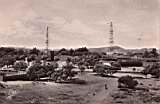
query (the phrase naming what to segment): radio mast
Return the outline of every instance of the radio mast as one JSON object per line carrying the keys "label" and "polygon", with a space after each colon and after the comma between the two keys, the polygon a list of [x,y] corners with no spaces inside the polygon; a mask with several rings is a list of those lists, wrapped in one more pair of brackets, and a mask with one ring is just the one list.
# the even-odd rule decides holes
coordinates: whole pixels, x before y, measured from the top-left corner
{"label": "radio mast", "polygon": [[46,37],[46,43],[45,41],[46,45],[46,52],[48,56],[49,50],[49,35],[48,31],[49,27],[47,25]]}
{"label": "radio mast", "polygon": [[138,38],[137,38],[139,46],[139,48],[143,48],[140,46],[142,45],[141,41],[142,43],[142,36],[144,35],[140,34]]}
{"label": "radio mast", "polygon": [[114,35],[113,37],[114,33],[113,28],[113,24],[114,23],[110,22],[110,34],[109,41],[110,47],[114,45]]}

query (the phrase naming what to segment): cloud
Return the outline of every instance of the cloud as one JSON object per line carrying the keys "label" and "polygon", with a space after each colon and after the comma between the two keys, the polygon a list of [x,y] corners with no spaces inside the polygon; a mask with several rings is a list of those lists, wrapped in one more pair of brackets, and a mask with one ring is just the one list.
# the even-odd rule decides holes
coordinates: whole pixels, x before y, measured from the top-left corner
{"label": "cloud", "polygon": [[50,0],[0,0],[0,44],[6,44],[10,45],[14,44],[18,45],[31,46],[35,44],[41,47],[45,46],[44,45],[46,29],[46,26],[49,26],[50,37],[56,45],[54,44],[49,44],[53,47],[63,46],[65,47],[69,46],[73,46],[80,44],[85,44],[89,46],[107,45],[109,34],[109,26],[106,24],[112,20],[114,24],[114,34],[116,43],[124,45],[128,47],[137,47],[140,45],[136,42],[137,40],[137,36],[142,33],[144,36],[143,42],[143,46],[153,46],[155,40],[159,34],[158,26],[160,22],[159,17],[158,0],[112,0]]}
{"label": "cloud", "polygon": [[96,34],[99,32],[94,29],[88,26],[79,20],[78,19],[74,19],[73,21],[72,19],[72,22],[65,25],[61,30],[74,33],[88,34]]}

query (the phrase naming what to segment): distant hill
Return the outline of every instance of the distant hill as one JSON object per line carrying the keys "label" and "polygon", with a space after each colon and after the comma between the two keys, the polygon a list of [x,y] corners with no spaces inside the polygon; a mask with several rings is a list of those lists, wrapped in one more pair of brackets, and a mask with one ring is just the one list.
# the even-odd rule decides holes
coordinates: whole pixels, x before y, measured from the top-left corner
{"label": "distant hill", "polygon": [[126,52],[127,52],[127,50],[119,46],[114,46],[110,47],[106,47],[94,48],[89,48],[89,51],[94,52],[99,52],[97,53],[106,52],[110,52],[108,51],[115,52],[123,52],[121,53]]}
{"label": "distant hill", "polygon": [[[114,46],[110,47],[106,47],[94,48],[89,48],[89,51],[94,52],[99,52],[97,53],[106,52],[110,52],[108,51],[113,52],[126,53],[130,52],[133,53],[143,53],[147,50],[148,51],[150,51],[154,48],[148,48],[134,49],[126,49],[119,46]],[[160,49],[159,49],[156,51],[160,53]]]}
{"label": "distant hill", "polygon": [[[139,49],[128,49],[128,52],[139,53],[144,53],[146,51],[152,51],[153,48],[143,48]],[[157,52],[159,51],[158,49]]]}

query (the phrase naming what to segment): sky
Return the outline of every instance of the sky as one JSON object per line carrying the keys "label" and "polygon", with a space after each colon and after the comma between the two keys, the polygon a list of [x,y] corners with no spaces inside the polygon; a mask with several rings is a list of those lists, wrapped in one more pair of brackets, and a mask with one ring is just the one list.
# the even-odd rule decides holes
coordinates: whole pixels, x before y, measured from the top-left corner
{"label": "sky", "polygon": [[85,46],[88,47],[102,47],[109,46],[109,41],[110,33],[109,35],[110,27],[110,22],[113,21],[114,39],[114,45],[118,45],[127,48],[134,48],[155,47],[160,48],[160,0],[0,0],[0,45],[3,46],[29,47],[34,47],[45,48],[45,43],[46,27],[49,26],[49,48],[76,48]]}

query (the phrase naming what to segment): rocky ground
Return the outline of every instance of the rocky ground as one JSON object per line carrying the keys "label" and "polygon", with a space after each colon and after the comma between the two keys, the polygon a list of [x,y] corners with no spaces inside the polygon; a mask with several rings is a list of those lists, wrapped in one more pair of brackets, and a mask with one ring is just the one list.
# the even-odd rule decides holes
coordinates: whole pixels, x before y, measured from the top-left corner
{"label": "rocky ground", "polygon": [[[16,82],[7,82],[5,88],[0,87],[0,104],[160,104],[160,84],[159,80],[151,79],[138,79],[139,84],[137,90],[123,89],[121,89],[117,88],[117,79],[115,78],[108,78],[97,76],[93,74],[89,74],[85,73],[86,74],[78,75],[79,80],[76,80],[80,82],[85,81],[86,81],[86,83],[76,84],[63,84],[51,82],[31,82],[21,83],[16,84]],[[105,85],[107,85],[107,88],[105,88]]]}

